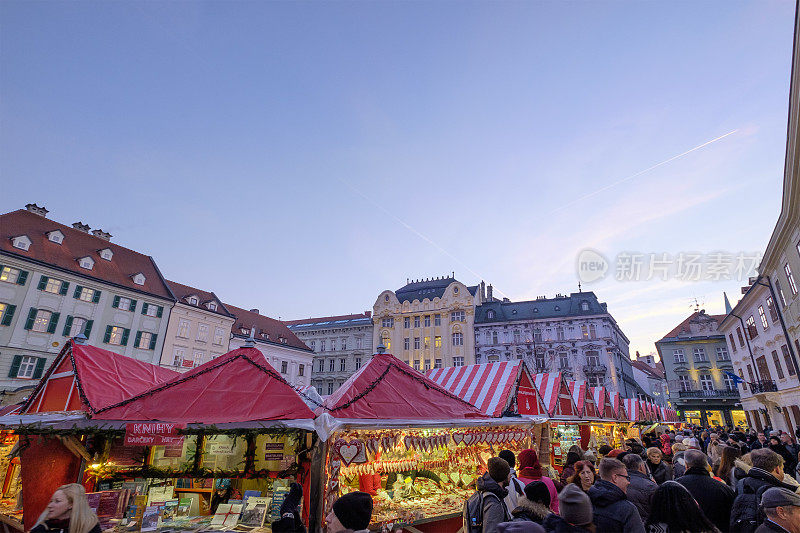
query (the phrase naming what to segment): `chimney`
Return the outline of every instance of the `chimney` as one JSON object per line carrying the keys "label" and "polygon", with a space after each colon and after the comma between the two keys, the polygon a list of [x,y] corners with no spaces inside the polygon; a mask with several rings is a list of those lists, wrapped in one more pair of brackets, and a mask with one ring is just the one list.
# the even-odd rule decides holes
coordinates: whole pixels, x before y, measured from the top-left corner
{"label": "chimney", "polygon": [[79,221],[72,224],[72,227],[77,230],[88,234],[90,230],[90,226],[83,223]]}
{"label": "chimney", "polygon": [[487,287],[487,300],[489,301],[493,301],[493,289],[491,284],[490,283]]}
{"label": "chimney", "polygon": [[27,211],[46,218],[48,211],[44,206],[40,207],[34,203],[30,203],[25,205]]}
{"label": "chimney", "polygon": [[366,317],[370,318],[371,316],[371,311],[365,311],[365,313],[364,313]]}
{"label": "chimney", "polygon": [[504,297],[503,300],[504,303],[510,303],[510,299],[506,297]]}
{"label": "chimney", "polygon": [[259,314],[260,314],[259,311],[260,310],[256,308],[248,310],[252,313]]}
{"label": "chimney", "polygon": [[106,241],[110,241],[112,236],[111,234],[100,229],[96,229],[91,232],[93,235],[101,239]]}
{"label": "chimney", "polygon": [[484,281],[482,280],[480,284],[480,300],[481,302],[486,301],[486,286]]}

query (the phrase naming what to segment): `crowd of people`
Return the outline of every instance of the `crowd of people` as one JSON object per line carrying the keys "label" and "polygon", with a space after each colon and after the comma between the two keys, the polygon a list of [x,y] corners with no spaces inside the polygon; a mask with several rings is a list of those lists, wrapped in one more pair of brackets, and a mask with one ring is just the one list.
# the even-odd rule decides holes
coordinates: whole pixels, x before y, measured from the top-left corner
{"label": "crowd of people", "polygon": [[478,480],[476,496],[481,502],[480,514],[464,506],[465,533],[607,533],[720,533],[800,533],[800,479],[798,468],[799,447],[795,435],[768,429],[762,432],[727,431],[717,428],[710,430],[690,429],[643,435],[642,439],[628,439],[621,450],[602,445],[596,450],[583,450],[577,446],[570,448],[560,475],[541,466],[534,449],[523,450],[517,457],[507,449],[487,461],[487,472]]}

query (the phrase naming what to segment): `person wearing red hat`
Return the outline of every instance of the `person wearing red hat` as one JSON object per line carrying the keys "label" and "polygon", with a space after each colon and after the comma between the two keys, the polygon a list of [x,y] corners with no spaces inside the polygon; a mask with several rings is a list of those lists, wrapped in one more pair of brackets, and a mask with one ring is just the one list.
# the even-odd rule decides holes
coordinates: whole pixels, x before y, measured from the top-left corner
{"label": "person wearing red hat", "polygon": [[526,449],[521,451],[517,457],[520,469],[516,477],[526,485],[534,481],[541,481],[546,484],[551,496],[550,507],[555,514],[559,512],[558,493],[555,484],[551,478],[543,475],[542,469],[536,452],[531,449]]}

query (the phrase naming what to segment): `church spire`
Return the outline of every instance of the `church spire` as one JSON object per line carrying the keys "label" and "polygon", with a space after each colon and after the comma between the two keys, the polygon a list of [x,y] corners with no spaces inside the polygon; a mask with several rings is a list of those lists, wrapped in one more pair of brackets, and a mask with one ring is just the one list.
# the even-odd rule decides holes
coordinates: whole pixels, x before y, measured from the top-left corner
{"label": "church spire", "polygon": [[723,292],[724,296],[724,302],[726,314],[730,314],[732,311],[732,307],[729,300],[727,295],[726,292]]}

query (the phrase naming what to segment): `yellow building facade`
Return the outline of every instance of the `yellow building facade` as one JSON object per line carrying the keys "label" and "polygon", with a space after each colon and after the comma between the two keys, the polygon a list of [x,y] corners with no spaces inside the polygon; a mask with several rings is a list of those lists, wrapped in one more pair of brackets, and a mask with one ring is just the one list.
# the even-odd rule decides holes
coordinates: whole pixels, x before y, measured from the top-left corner
{"label": "yellow building facade", "polygon": [[374,345],[383,344],[391,354],[423,372],[429,369],[474,364],[474,325],[475,307],[483,301],[484,284],[469,287],[452,277],[443,277],[411,281],[397,291],[385,290],[380,293],[373,307]]}

